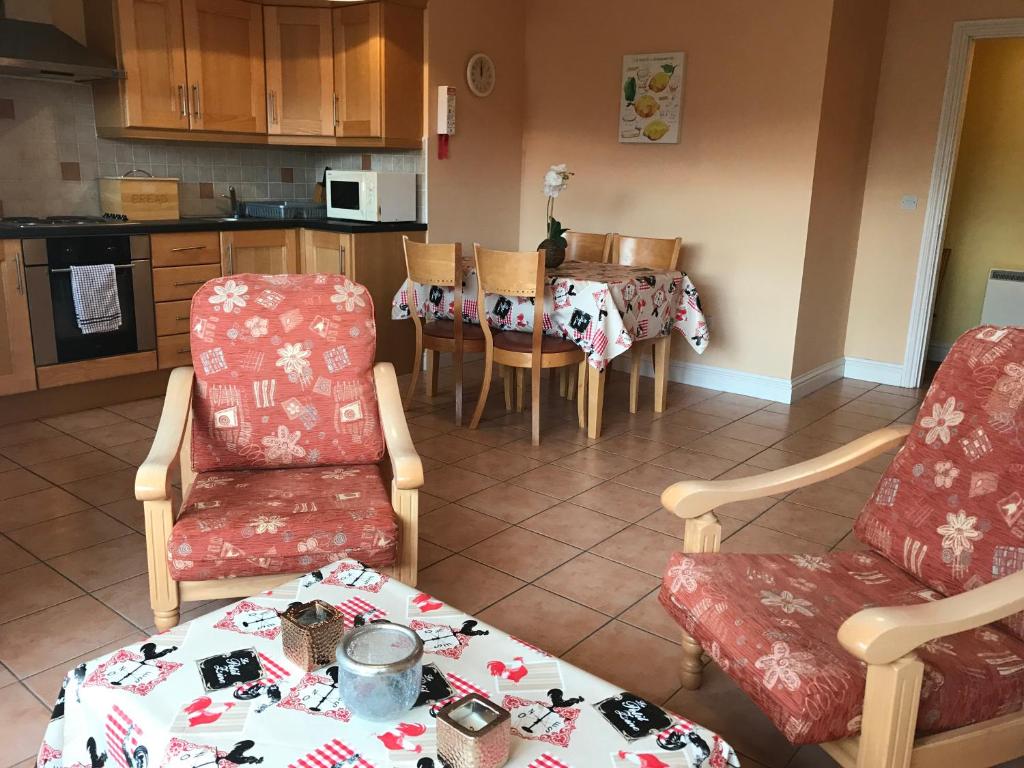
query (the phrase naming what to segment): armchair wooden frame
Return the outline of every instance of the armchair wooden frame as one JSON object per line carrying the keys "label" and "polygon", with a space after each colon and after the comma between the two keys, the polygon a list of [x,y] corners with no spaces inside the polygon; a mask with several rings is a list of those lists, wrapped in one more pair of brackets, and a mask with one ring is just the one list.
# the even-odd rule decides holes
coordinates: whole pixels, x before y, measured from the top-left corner
{"label": "armchair wooden frame", "polygon": [[[614,234],[612,248],[612,262],[619,264],[671,271],[677,270],[681,251],[681,238],[669,239],[626,236]],[[663,412],[666,406],[668,371],[671,348],[671,334],[635,342],[630,352],[630,388],[629,403],[630,413],[636,414],[638,405],[640,369],[643,356],[647,349],[651,349],[655,384],[654,412]]]}
{"label": "armchair wooden frame", "polygon": [[[475,244],[475,260],[478,283],[478,310],[485,343],[485,356],[482,389],[469,429],[477,429],[489,394],[493,364],[504,365],[506,373],[515,368],[517,387],[517,402],[521,408],[525,369],[531,371],[531,400],[532,444],[540,445],[540,383],[542,369],[577,366],[578,374],[577,413],[581,429],[585,427],[586,419],[585,413],[586,357],[581,349],[575,348],[570,351],[543,352],[543,325],[545,272],[543,252],[511,252],[490,250]],[[485,297],[488,292],[508,296],[533,298],[533,320],[532,341],[529,351],[515,351],[495,346],[493,333],[486,318]],[[506,406],[509,398],[509,381],[506,376]]]}
{"label": "armchair wooden frame", "polygon": [[466,325],[463,321],[463,289],[461,244],[425,244],[410,240],[408,236],[402,235],[410,296],[414,294],[413,283],[452,288],[454,293],[453,310],[453,337],[430,334],[430,323],[420,318],[417,307],[410,307],[410,314],[415,330],[415,357],[404,406],[409,407],[417,386],[424,349],[429,352],[427,395],[432,398],[437,394],[439,359],[440,352],[452,353],[455,379],[455,424],[461,427],[463,418],[463,360],[465,352],[484,352],[483,337],[465,338]]}
{"label": "armchair wooden frame", "polygon": [[[163,631],[178,624],[181,602],[248,596],[273,587],[302,574],[292,573],[198,581],[176,581],[171,577],[167,560],[167,545],[178,511],[174,507],[172,492],[173,471],[180,467],[182,495],[186,497],[195,479],[191,458],[192,404],[194,370],[191,366],[172,370],[160,419],[151,450],[136,474],[135,495],[144,504],[150,596],[157,630]],[[390,480],[392,505],[398,518],[399,532],[398,557],[395,565],[382,571],[411,586],[416,585],[418,554],[418,490],[423,484],[423,468],[407,426],[395,371],[391,363],[376,363],[373,373],[386,450],[383,462],[386,480]]]}
{"label": "armchair wooden frame", "polygon": [[[844,648],[868,666],[861,735],[820,745],[837,763],[846,768],[983,768],[1024,755],[1024,710],[946,732],[914,739],[924,666],[913,651],[931,640],[987,625],[1024,609],[1024,572],[1019,572],[956,596],[912,606],[868,608],[853,615],[838,629],[838,640]],[[816,458],[761,475],[726,481],[689,481],[673,484],[662,493],[662,506],[685,521],[683,552],[692,553],[719,552],[722,529],[712,510],[724,504],[783,493],[830,478],[900,446],[912,427],[886,427]],[[702,648],[696,639],[682,632],[681,684],[688,689],[700,688],[702,672]]]}

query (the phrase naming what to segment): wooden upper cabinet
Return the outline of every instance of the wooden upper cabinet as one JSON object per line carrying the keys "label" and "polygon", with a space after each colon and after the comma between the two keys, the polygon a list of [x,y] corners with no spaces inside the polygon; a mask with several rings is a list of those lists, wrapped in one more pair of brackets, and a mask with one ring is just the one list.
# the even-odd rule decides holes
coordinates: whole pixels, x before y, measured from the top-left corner
{"label": "wooden upper cabinet", "polygon": [[125,92],[125,124],[132,127],[174,128],[181,129],[188,128],[187,86],[181,0],[117,0],[116,5],[121,41],[122,66],[128,74],[124,84]]}
{"label": "wooden upper cabinet", "polygon": [[20,240],[1,240],[0,245],[0,395],[5,395],[35,390],[37,386],[30,330],[24,268]]}
{"label": "wooden upper cabinet", "polygon": [[193,129],[247,133],[267,133],[262,12],[262,6],[242,0],[182,0],[186,57],[191,115],[190,124]]}
{"label": "wooden upper cabinet", "polygon": [[267,91],[268,133],[286,135],[334,135],[334,81],[331,13],[330,9],[265,6],[264,13]]}
{"label": "wooden upper cabinet", "polygon": [[363,4],[334,9],[334,60],[338,123],[336,133],[340,137],[382,137],[382,107],[381,98],[383,87],[381,45],[381,6],[377,4]]}

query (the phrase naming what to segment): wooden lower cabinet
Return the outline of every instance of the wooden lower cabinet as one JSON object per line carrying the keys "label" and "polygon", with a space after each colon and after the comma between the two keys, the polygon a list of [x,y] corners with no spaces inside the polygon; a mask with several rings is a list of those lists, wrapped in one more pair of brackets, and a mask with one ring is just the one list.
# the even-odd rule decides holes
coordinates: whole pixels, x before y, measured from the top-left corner
{"label": "wooden lower cabinet", "polygon": [[298,231],[294,229],[282,229],[280,230],[255,230],[222,232],[220,236],[221,248],[221,270],[224,275],[247,273],[266,274],[298,274]]}
{"label": "wooden lower cabinet", "polygon": [[352,235],[343,233],[314,230],[300,230],[300,248],[299,271],[303,274],[329,273],[338,274],[347,273],[346,257],[351,248]]}
{"label": "wooden lower cabinet", "polygon": [[192,365],[190,342],[190,333],[185,333],[158,337],[157,344],[158,367],[162,369]]}
{"label": "wooden lower cabinet", "polygon": [[37,389],[36,375],[31,338],[23,259],[20,240],[2,240],[0,244],[0,395],[20,393]]}

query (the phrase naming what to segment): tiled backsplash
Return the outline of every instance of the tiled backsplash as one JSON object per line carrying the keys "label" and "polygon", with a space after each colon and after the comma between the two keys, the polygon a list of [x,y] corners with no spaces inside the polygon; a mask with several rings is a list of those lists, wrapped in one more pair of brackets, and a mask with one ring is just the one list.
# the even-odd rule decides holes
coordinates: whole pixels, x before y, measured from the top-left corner
{"label": "tiled backsplash", "polygon": [[227,201],[219,197],[234,185],[240,199],[310,199],[325,167],[340,169],[361,169],[366,161],[373,170],[417,172],[418,220],[426,221],[423,154],[420,150],[356,152],[324,148],[278,148],[162,142],[97,139],[90,86],[0,77],[0,216],[100,214],[97,177],[121,175],[134,169],[181,179],[180,194],[182,215],[206,215],[227,212]]}

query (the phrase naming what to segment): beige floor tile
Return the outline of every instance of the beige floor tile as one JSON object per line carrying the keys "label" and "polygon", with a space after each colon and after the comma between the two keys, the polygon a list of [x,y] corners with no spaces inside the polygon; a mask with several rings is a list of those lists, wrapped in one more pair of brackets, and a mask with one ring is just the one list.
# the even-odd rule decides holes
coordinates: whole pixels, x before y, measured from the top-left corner
{"label": "beige floor tile", "polygon": [[90,450],[89,445],[69,435],[58,435],[56,436],[13,445],[0,449],[5,457],[21,465],[26,467],[43,462],[81,454]]}
{"label": "beige floor tile", "polygon": [[54,486],[6,500],[0,507],[0,531],[8,531],[45,521],[88,508],[89,504],[58,487]]}
{"label": "beige floor tile", "polygon": [[144,573],[101,588],[93,592],[94,597],[140,628],[145,627],[153,623],[153,615],[150,600],[148,574]]}
{"label": "beige floor tile", "polygon": [[533,581],[580,553],[577,548],[525,529],[514,527],[505,530],[463,551],[462,555],[526,581]]}
{"label": "beige floor tile", "polygon": [[804,553],[819,554],[829,550],[823,545],[760,526],[755,523],[750,523],[728,539],[722,543],[721,551],[760,554],[791,554]]}
{"label": "beige floor tile", "polygon": [[686,428],[670,421],[664,416],[656,419],[649,425],[630,431],[629,434],[650,439],[676,447],[682,447],[688,445],[703,435],[706,431]]}
{"label": "beige floor tile", "polygon": [[496,518],[456,504],[451,504],[432,513],[420,522],[419,532],[421,538],[450,550],[458,552],[479,542],[507,528],[508,524]]}
{"label": "beige floor tile", "polygon": [[667,708],[722,735],[735,750],[751,757],[769,768],[784,768],[796,750],[736,684],[714,664],[707,664],[701,689],[693,691],[681,689],[668,701]]}
{"label": "beige floor tile", "polygon": [[1,689],[17,681],[17,678],[7,669],[0,664],[0,689]]}
{"label": "beige floor tile", "polygon": [[846,404],[841,407],[838,412],[862,414],[873,417],[890,421],[899,418],[906,410],[899,406],[887,405],[858,399]]}
{"label": "beige floor tile", "polygon": [[33,757],[38,749],[49,721],[50,710],[38,701],[28,689],[19,684],[4,689],[4,695],[0,697],[0,742],[3,746],[3,759],[6,765],[12,765],[16,762]]}
{"label": "beige floor tile", "polygon": [[48,488],[51,484],[29,470],[19,468],[0,473],[0,501]]}
{"label": "beige floor tile", "polygon": [[62,485],[66,490],[96,506],[100,506],[111,502],[134,498],[134,486],[137,469],[132,466],[118,471],[65,483]]}
{"label": "beige floor tile", "polygon": [[869,497],[870,493],[824,484],[816,484],[799,489],[788,496],[788,501],[821,509],[850,518],[857,517]]}
{"label": "beige floor tile", "polygon": [[33,466],[33,471],[54,483],[63,485],[75,481],[124,469],[128,466],[120,460],[106,453],[96,450],[91,451],[74,456],[38,464]]}
{"label": "beige floor tile", "polygon": [[621,614],[618,619],[623,622],[639,628],[675,643],[679,643],[681,630],[658,600],[660,588],[653,591]]}
{"label": "beige floor tile", "polygon": [[797,536],[830,547],[837,544],[851,531],[853,523],[851,519],[822,510],[804,506],[786,501],[781,501],[757,518],[757,525]]}
{"label": "beige floor tile", "polygon": [[616,533],[627,525],[625,521],[605,515],[570,502],[563,502],[522,522],[520,526],[581,549],[587,549]]}
{"label": "beige floor tile", "polygon": [[[679,667],[679,644],[618,621],[612,621],[588,637],[563,656],[565,660],[590,672],[620,687],[661,705],[680,687],[675,671]],[[639,663],[624,663],[623,649],[628,649],[628,656]]]}
{"label": "beige floor tile", "polygon": [[866,434],[872,430],[840,425],[823,420],[819,420],[798,431],[794,436],[806,436],[836,442],[843,444],[850,442]]}
{"label": "beige floor tile", "polygon": [[784,430],[741,421],[734,422],[715,431],[715,434],[767,447],[784,438],[789,433]]}
{"label": "beige floor tile", "polygon": [[145,533],[145,520],[143,503],[133,498],[129,498],[103,505],[99,508],[110,516],[140,533]]}
{"label": "beige floor tile", "polygon": [[111,411],[129,419],[136,420],[159,415],[163,405],[163,396],[154,397],[138,400],[122,404],[107,406],[107,410]]}
{"label": "beige floor tile", "polygon": [[726,459],[708,454],[690,450],[686,448],[680,448],[655,459],[649,463],[668,468],[702,479],[713,479],[737,464],[739,460]]}
{"label": "beige floor tile", "polygon": [[766,497],[730,503],[717,507],[715,511],[716,513],[746,522],[752,521],[758,516],[778,501],[772,497]]}
{"label": "beige floor tile", "polygon": [[769,448],[756,455],[747,459],[745,463],[760,468],[767,470],[774,470],[784,468],[808,460],[806,456],[774,448]]}
{"label": "beige floor tile", "polygon": [[64,432],[75,435],[82,431],[124,422],[125,418],[106,408],[98,408],[79,412],[46,418],[40,420],[48,425]]}
{"label": "beige floor tile", "polygon": [[53,520],[12,531],[6,534],[14,541],[37,557],[47,559],[72,552],[132,533],[130,529],[101,512],[93,509],[75,513]]}
{"label": "beige floor tile", "polygon": [[522,581],[502,572],[461,556],[454,555],[419,572],[417,588],[467,613],[475,613],[507,596],[524,585]]}
{"label": "beige floor tile", "polygon": [[599,445],[589,448],[561,457],[554,462],[557,466],[561,466],[578,472],[605,479],[611,479],[638,466],[641,463],[621,454],[607,452],[598,449]]}
{"label": "beige floor tile", "polygon": [[23,682],[38,698],[47,703],[54,702],[60,690],[62,684],[68,672],[80,663],[89,661],[145,640],[147,636],[134,629],[132,633],[109,642],[82,655],[60,663],[50,668],[27,677]]}
{"label": "beige floor tile", "polygon": [[146,537],[135,532],[125,536],[55,558],[48,561],[51,566],[76,584],[91,592],[131,577],[147,573]]}
{"label": "beige floor tile", "polygon": [[865,502],[875,490],[881,477],[881,472],[855,467],[819,484],[826,487],[832,486],[847,489],[861,494]]}
{"label": "beige floor tile", "polygon": [[460,500],[458,504],[511,523],[519,523],[559,503],[557,498],[507,483],[500,483]]}
{"label": "beige floor tile", "polygon": [[594,447],[598,450],[621,455],[639,462],[650,461],[673,450],[673,446],[667,443],[663,443],[627,433],[615,436],[597,443]]}
{"label": "beige floor tile", "polygon": [[655,588],[660,581],[656,578],[590,553],[583,553],[534,582],[538,586],[610,616],[617,615]]}
{"label": "beige floor tile", "polygon": [[743,417],[739,422],[770,428],[788,434],[792,433],[815,420],[815,416],[796,413],[781,414],[766,410],[761,410]]}
{"label": "beige floor tile", "polygon": [[632,525],[592,548],[593,553],[660,578],[672,553],[681,550],[681,537],[673,537],[657,531],[637,525]]}
{"label": "beige floor tile", "polygon": [[581,446],[575,443],[547,436],[542,436],[541,445],[533,446],[530,437],[526,436],[518,439],[505,446],[507,450],[544,462],[552,462],[557,459],[580,450]]}
{"label": "beige floor tile", "polygon": [[[408,425],[412,439],[417,444],[421,442],[437,436],[444,433],[434,429],[410,422]],[[411,419],[412,414],[408,415]]]}
{"label": "beige floor tile", "polygon": [[[653,530],[672,537],[677,543],[675,551],[681,550],[683,538],[684,521],[674,514],[662,508],[636,523],[636,525]],[[744,526],[747,521],[738,519],[722,514],[716,508],[715,513],[722,528],[722,540],[732,535]]]}
{"label": "beige floor tile", "polygon": [[426,472],[424,490],[433,495],[448,501],[455,501],[478,492],[497,483],[495,479],[451,465]]}
{"label": "beige floor tile", "polygon": [[701,432],[711,432],[731,422],[732,418],[700,412],[689,409],[684,409],[663,416],[663,421],[684,428]]}
{"label": "beige floor tile", "polygon": [[832,424],[870,431],[882,428],[889,424],[893,419],[859,413],[841,408],[819,420],[819,424]]}
{"label": "beige floor tile", "polygon": [[556,655],[562,654],[610,620],[607,616],[570,600],[534,586],[526,586],[478,614],[481,620],[537,647]]}
{"label": "beige floor tile", "polygon": [[616,480],[617,482],[651,494],[660,495],[667,487],[677,482],[701,479],[672,469],[651,464],[643,464],[626,474],[619,476]]}
{"label": "beige floor tile", "polygon": [[[571,498],[571,503],[629,522],[636,522],[660,507],[659,496],[615,481],[607,481]],[[640,471],[649,468],[649,464],[642,466],[621,480],[634,480]]]}
{"label": "beige floor tile", "polygon": [[106,449],[131,443],[137,441],[152,441],[154,430],[136,422],[126,421],[124,422],[101,426],[75,433],[79,439],[91,445],[101,449]]}
{"label": "beige floor tile", "polygon": [[799,748],[791,761],[786,768],[838,768],[838,764],[823,751],[820,747],[813,745],[807,745]]}
{"label": "beige floor tile", "polygon": [[895,394],[877,388],[865,393],[858,398],[859,400],[904,408],[909,409],[918,406],[920,402],[920,397],[899,394]]}
{"label": "beige floor tile", "polygon": [[553,496],[562,500],[566,500],[595,486],[602,482],[600,478],[565,468],[552,465],[544,465],[511,480],[515,484],[533,491]]}
{"label": "beige floor tile", "polygon": [[869,547],[861,542],[851,530],[834,548],[835,551],[865,551],[869,549]]}
{"label": "beige floor tile", "polygon": [[722,436],[716,432],[701,437],[690,446],[693,450],[726,459],[737,461],[743,461],[765,450],[763,446]]}
{"label": "beige floor tile", "polygon": [[416,445],[417,451],[424,456],[440,460],[446,463],[455,463],[467,457],[476,455],[480,453],[480,444],[451,434],[444,434],[421,442]]}
{"label": "beige floor tile", "polygon": [[67,661],[132,632],[133,626],[90,596],[86,595],[8,623],[0,634],[0,661],[19,677],[23,678]]}
{"label": "beige floor tile", "polygon": [[418,545],[418,566],[420,570],[424,569],[435,563],[440,561],[452,554],[450,550],[420,538]]}
{"label": "beige floor tile", "polygon": [[45,564],[39,563],[0,575],[0,624],[7,622],[70,600],[83,594],[82,590]]}
{"label": "beige floor tile", "polygon": [[432,495],[420,490],[418,496],[419,511],[421,515],[426,514],[447,505],[448,501]]}
{"label": "beige floor tile", "polygon": [[19,569],[33,564],[39,562],[38,559],[6,537],[0,534],[0,573],[5,573]]}
{"label": "beige floor tile", "polygon": [[476,445],[477,453],[458,462],[457,466],[500,480],[506,480],[541,466],[541,462],[509,451],[497,448],[481,451],[481,445]]}
{"label": "beige floor tile", "polygon": [[737,420],[759,409],[764,406],[732,401],[719,394],[718,396],[701,401],[688,406],[688,410],[721,417],[730,421]]}
{"label": "beige floor tile", "polygon": [[39,421],[27,421],[14,423],[0,426],[0,447],[5,447],[31,441],[60,436],[61,432]]}
{"label": "beige floor tile", "polygon": [[774,448],[798,454],[807,457],[813,457],[822,455],[843,445],[844,441],[827,440],[799,433],[795,433],[773,445]]}

